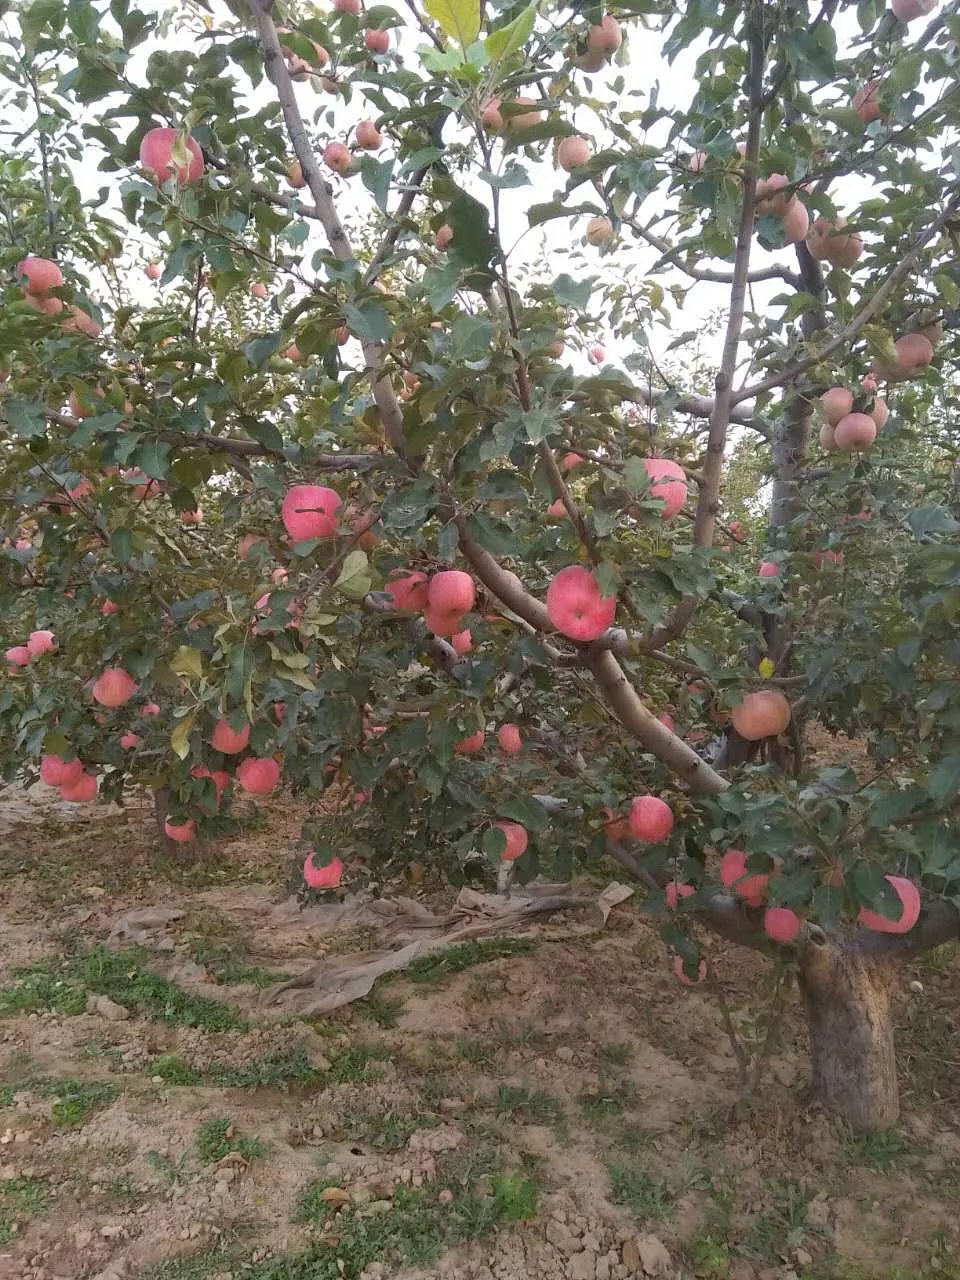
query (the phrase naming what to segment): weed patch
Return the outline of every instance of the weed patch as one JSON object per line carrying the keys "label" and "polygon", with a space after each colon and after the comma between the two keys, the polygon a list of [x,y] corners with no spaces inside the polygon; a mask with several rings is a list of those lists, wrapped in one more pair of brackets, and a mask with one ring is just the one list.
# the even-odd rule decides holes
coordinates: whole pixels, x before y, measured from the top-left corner
{"label": "weed patch", "polygon": [[454,974],[481,964],[504,958],[530,954],[537,948],[534,940],[521,938],[483,939],[453,946],[435,954],[426,956],[415,962],[403,975],[415,983],[428,984],[436,983]]}
{"label": "weed patch", "polygon": [[263,1156],[266,1148],[258,1139],[244,1137],[236,1133],[233,1123],[228,1117],[208,1122],[199,1132],[195,1140],[195,1147],[198,1157],[205,1163],[215,1163],[231,1153],[239,1154],[247,1161]]}

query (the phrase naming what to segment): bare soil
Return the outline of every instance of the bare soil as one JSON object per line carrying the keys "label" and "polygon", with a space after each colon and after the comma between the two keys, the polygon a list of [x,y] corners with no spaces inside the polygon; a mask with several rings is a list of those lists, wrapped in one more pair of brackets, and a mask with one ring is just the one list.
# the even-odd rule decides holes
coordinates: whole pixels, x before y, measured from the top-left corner
{"label": "bare soil", "polygon": [[[294,850],[300,815],[279,801],[187,862],[159,858],[152,816],[147,810],[64,812],[40,790],[28,797],[8,789],[0,808],[0,1280],[327,1280],[327,1276],[469,1280],[629,1280],[648,1275],[746,1280],[873,1280],[960,1277],[960,1089],[956,951],[942,951],[904,972],[898,1010],[904,1116],[898,1129],[863,1140],[811,1105],[806,1092],[806,1051],[794,993],[790,991],[758,1088],[745,1100],[715,991],[679,988],[654,927],[634,899],[615,909],[603,931],[581,939],[547,926],[521,954],[498,955],[496,944],[462,952],[458,966],[391,978],[368,998],[323,1019],[277,1021],[260,999],[263,985],[306,968],[331,947],[354,951],[376,939],[318,934],[290,910],[281,929],[275,912],[296,883]],[[710,942],[710,959],[733,1023],[749,1048],[762,1040],[774,984],[771,964],[749,953]],[[124,911],[147,906],[184,912],[130,951],[108,937]],[[108,956],[96,973],[84,958]]]}

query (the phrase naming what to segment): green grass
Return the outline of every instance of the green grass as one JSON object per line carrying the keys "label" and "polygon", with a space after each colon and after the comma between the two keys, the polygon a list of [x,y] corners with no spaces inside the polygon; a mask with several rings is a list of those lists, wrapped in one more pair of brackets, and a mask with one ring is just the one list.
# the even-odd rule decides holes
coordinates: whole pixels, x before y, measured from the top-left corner
{"label": "green grass", "polygon": [[4,1245],[13,1240],[16,1234],[15,1226],[42,1213],[49,1203],[50,1196],[47,1186],[40,1180],[33,1177],[22,1177],[0,1181],[0,1245]]}
{"label": "green grass", "polygon": [[286,972],[268,969],[248,962],[245,956],[245,949],[239,942],[231,941],[216,943],[195,936],[190,943],[189,950],[194,961],[205,968],[218,984],[229,985],[248,984],[263,988],[285,981],[291,976]]}
{"label": "green grass", "polygon": [[456,945],[418,960],[403,975],[414,983],[435,984],[452,975],[477,965],[504,958],[530,954],[537,948],[533,939],[505,939],[484,939]]}
{"label": "green grass", "polygon": [[156,1021],[211,1031],[242,1030],[248,1025],[233,1010],[217,1001],[193,995],[144,967],[141,953],[136,951],[114,952],[104,948],[98,948],[86,955],[66,958],[58,965],[52,962],[15,972],[15,983],[0,992],[0,1014],[46,1010],[66,1015],[75,1015],[85,1011],[88,992],[105,995],[135,1012]]}
{"label": "green grass", "polygon": [[437,1125],[437,1118],[429,1113],[418,1111],[405,1111],[398,1108],[391,1108],[385,1111],[363,1110],[354,1111],[349,1118],[346,1131],[349,1139],[367,1144],[381,1151],[391,1152],[401,1150],[415,1131]]}
{"label": "green grass", "polygon": [[54,1098],[52,1117],[60,1126],[75,1126],[83,1123],[96,1111],[110,1105],[119,1095],[120,1091],[116,1085],[108,1082],[85,1082],[67,1079],[61,1080],[28,1079],[0,1086],[0,1107],[12,1107],[15,1094],[22,1092],[30,1092],[41,1097]]}
{"label": "green grass", "polygon": [[165,1083],[176,1086],[197,1086],[203,1083],[204,1074],[175,1054],[164,1054],[157,1058],[149,1065],[148,1069],[152,1075],[161,1077]]}
{"label": "green grass", "polygon": [[[535,1184],[526,1176],[508,1170],[490,1174],[491,1152],[477,1151],[462,1155],[441,1169],[436,1180],[421,1190],[398,1186],[389,1207],[373,1214],[348,1205],[335,1214],[321,1196],[328,1182],[317,1182],[304,1194],[294,1220],[323,1230],[332,1225],[337,1239],[334,1247],[320,1242],[300,1255],[267,1261],[246,1274],[252,1280],[353,1280],[374,1260],[382,1263],[388,1276],[403,1268],[430,1268],[447,1249],[482,1239],[500,1224],[526,1220],[536,1215],[537,1195]],[[438,1198],[441,1190],[453,1192],[452,1202],[446,1204]]]}
{"label": "green grass", "polygon": [[392,1029],[396,1027],[404,1005],[401,999],[388,996],[374,990],[368,996],[353,1005],[355,1012],[374,1022],[383,1029]]}
{"label": "green grass", "polygon": [[359,1043],[352,1046],[339,1055],[333,1062],[326,1078],[331,1083],[349,1083],[370,1084],[380,1079],[382,1073],[378,1064],[391,1056],[385,1047],[369,1044]]}
{"label": "green grass", "polygon": [[619,1162],[611,1162],[606,1166],[610,1182],[610,1198],[613,1203],[623,1205],[639,1224],[662,1219],[670,1208],[674,1197],[668,1185],[636,1166]]}
{"label": "green grass", "polygon": [[490,1070],[495,1064],[499,1055],[498,1047],[487,1038],[471,1037],[465,1037],[458,1040],[456,1045],[458,1053],[463,1060],[479,1070],[486,1071]]}
{"label": "green grass", "polygon": [[847,1156],[851,1163],[864,1166],[882,1172],[888,1170],[901,1161],[909,1149],[909,1143],[903,1132],[894,1128],[864,1135],[850,1135],[845,1145]]}
{"label": "green grass", "polygon": [[588,1122],[601,1130],[609,1126],[611,1119],[619,1120],[623,1112],[636,1101],[632,1087],[624,1081],[610,1080],[601,1075],[596,1089],[587,1091],[579,1095],[578,1101]]}
{"label": "green grass", "polygon": [[176,1163],[168,1156],[156,1151],[147,1151],[144,1157],[146,1163],[161,1179],[167,1186],[174,1186],[182,1182],[186,1174],[186,1167],[187,1159],[185,1155]]}
{"label": "green grass", "polygon": [[744,1251],[762,1261],[789,1253],[801,1243],[806,1232],[807,1208],[811,1195],[792,1179],[781,1179],[771,1188],[773,1203],[771,1208],[753,1219],[744,1241]]}
{"label": "green grass", "polygon": [[232,1153],[237,1153],[248,1161],[265,1155],[265,1147],[258,1139],[244,1137],[232,1132],[233,1124],[228,1117],[209,1122],[201,1128],[195,1139],[195,1148],[199,1159],[205,1163],[215,1163]]}
{"label": "green grass", "polygon": [[149,1268],[140,1274],[140,1280],[210,1280],[214,1276],[229,1270],[236,1257],[236,1250],[213,1249],[179,1258],[168,1259]]}
{"label": "green grass", "polygon": [[499,1114],[508,1115],[522,1123],[548,1126],[560,1132],[566,1130],[566,1115],[561,1101],[544,1091],[521,1086],[500,1085],[498,1089],[496,1107]]}
{"label": "green grass", "polygon": [[327,1075],[311,1064],[305,1048],[301,1046],[290,1050],[281,1049],[265,1055],[260,1059],[235,1067],[217,1063],[204,1067],[194,1067],[176,1054],[160,1055],[148,1068],[150,1074],[162,1077],[163,1082],[174,1086],[193,1087],[206,1084],[235,1088],[273,1088],[286,1091],[292,1086],[297,1087],[317,1086],[328,1079]]}

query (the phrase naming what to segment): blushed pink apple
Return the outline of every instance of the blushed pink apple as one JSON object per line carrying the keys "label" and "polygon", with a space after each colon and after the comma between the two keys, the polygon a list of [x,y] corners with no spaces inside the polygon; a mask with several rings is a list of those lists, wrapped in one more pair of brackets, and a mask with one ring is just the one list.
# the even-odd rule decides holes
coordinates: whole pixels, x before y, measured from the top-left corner
{"label": "blushed pink apple", "polygon": [[124,750],[134,750],[141,744],[142,738],[137,734],[131,731],[127,731],[120,737],[119,742],[120,747]]}
{"label": "blushed pink apple", "polygon": [[560,571],[551,581],[546,598],[547,609],[551,622],[558,631],[572,639],[582,642],[593,641],[611,626],[616,612],[616,598],[612,596],[602,597],[595,576],[583,566],[573,565]]}
{"label": "blushed pink apple", "polygon": [[739,735],[749,741],[756,741],[777,736],[785,731],[791,720],[791,710],[789,702],[783,693],[774,689],[762,689],[747,694],[740,704],[731,711],[731,722]]}
{"label": "blushed pink apple", "polygon": [[802,924],[801,918],[791,909],[782,907],[769,907],[764,911],[763,924],[764,930],[771,939],[777,942],[786,944],[792,942],[799,934]]}
{"label": "blushed pink apple", "polygon": [[461,655],[468,653],[473,649],[471,632],[468,628],[453,634],[450,639],[450,643],[456,652]]}
{"label": "blushed pink apple", "polygon": [[562,139],[557,150],[557,161],[560,167],[567,172],[571,172],[581,167],[589,162],[593,155],[592,147],[587,139],[579,135],[572,135]]}
{"label": "blushed pink apple", "polygon": [[526,852],[528,845],[528,834],[525,828],[520,824],[508,821],[499,821],[493,826],[502,832],[506,840],[506,847],[500,856],[502,861],[508,862],[517,860]]}
{"label": "blushed pink apple", "polygon": [[561,467],[564,472],[569,472],[586,462],[586,459],[578,453],[571,451],[565,454],[561,462]]}
{"label": "blushed pink apple", "polygon": [[550,503],[547,509],[547,515],[553,519],[562,519],[567,517],[567,511],[562,498],[557,498]]}
{"label": "blushed pink apple", "polygon": [[485,739],[485,731],[479,730],[473,734],[466,737],[454,745],[454,753],[469,755],[478,753],[482,749]]}
{"label": "blushed pink apple", "polygon": [[650,496],[662,500],[665,505],[660,516],[664,520],[672,520],[683,507],[687,497],[687,489],[686,474],[681,466],[671,460],[663,458],[646,458],[644,463],[650,482]]}
{"label": "blushed pink apple", "polygon": [[158,263],[149,263],[145,269],[145,277],[153,282],[159,280],[162,274],[162,269]]}
{"label": "blushed pink apple", "polygon": [[342,499],[336,491],[326,486],[298,485],[288,490],[282,505],[282,519],[287,532],[295,543],[315,538],[326,538],[335,536]]}
{"label": "blushed pink apple", "polygon": [[765,560],[760,562],[758,572],[758,576],[762,578],[770,578],[779,576],[780,568],[776,562]]}
{"label": "blushed pink apple", "polygon": [[52,754],[44,754],[41,758],[40,773],[41,781],[50,786],[57,786],[70,785],[76,782],[85,771],[83,763],[78,757],[68,762],[58,755]]}
{"label": "blushed pink apple", "polygon": [[461,629],[459,623],[463,616],[472,609],[475,602],[476,592],[474,580],[468,573],[458,570],[444,570],[437,573],[430,579],[427,595],[427,606],[430,616],[428,624],[435,635],[450,635]]}
{"label": "blushed pink apple", "polygon": [[878,79],[867,81],[852,97],[852,107],[865,125],[874,121],[882,119],[882,112],[877,97],[882,84]]}
{"label": "blushed pink apple", "polygon": [[271,793],[277,786],[281,773],[280,764],[272,757],[248,757],[238,766],[236,774],[237,781],[243,790],[255,795],[265,795]]}
{"label": "blushed pink apple", "polygon": [[324,163],[333,171],[342,175],[346,173],[352,162],[352,154],[349,148],[340,142],[331,142],[326,147],[323,154]]}
{"label": "blushed pink apple", "polygon": [[10,648],[6,651],[5,656],[7,663],[14,667],[23,667],[28,665],[32,659],[32,655],[27,645],[18,645]]}
{"label": "blushed pink apple", "polygon": [[666,904],[669,909],[673,910],[677,909],[680,900],[694,895],[696,891],[695,887],[689,884],[683,883],[672,882],[667,884],[665,891]]}
{"label": "blushed pink apple", "polygon": [[378,29],[368,29],[364,34],[364,43],[367,50],[372,53],[377,54],[386,54],[390,46],[390,34],[388,30]]}
{"label": "blushed pink apple", "polygon": [[199,144],[191,137],[187,136],[183,140],[189,155],[188,164],[177,166],[172,157],[178,134],[177,130],[167,127],[159,127],[149,130],[140,142],[139,154],[140,167],[158,182],[166,182],[175,171],[179,184],[198,181],[204,173],[204,160]]}
{"label": "blushed pink apple", "polygon": [[671,807],[659,797],[648,795],[641,795],[633,799],[628,819],[631,833],[635,839],[648,843],[659,843],[667,839],[673,830],[674,816]]}
{"label": "blushed pink apple", "polygon": [[158,716],[161,712],[159,704],[152,702],[148,702],[141,708],[140,715],[144,717]]}
{"label": "blushed pink apple", "polygon": [[588,350],[588,359],[591,364],[600,365],[605,361],[606,357],[605,348],[599,344],[594,344]]}
{"label": "blushed pink apple", "polygon": [[892,920],[863,906],[858,915],[858,922],[876,932],[892,934],[903,934],[909,932],[915,925],[919,918],[921,907],[920,893],[916,885],[910,880],[904,877],[888,874],[885,878],[895,891],[902,904],[902,913],[898,919]]}
{"label": "blushed pink apple", "polygon": [[622,34],[618,21],[611,15],[606,13],[599,24],[591,26],[587,38],[588,48],[592,51],[608,55],[616,52],[620,47],[622,40]]}
{"label": "blushed pink apple", "polygon": [[295,190],[303,189],[306,185],[306,180],[301,163],[299,159],[294,159],[289,163],[286,173],[287,182],[290,187]]}
{"label": "blushed pink apple", "polygon": [[96,798],[98,790],[98,780],[96,776],[82,771],[76,779],[61,786],[61,796],[66,801],[74,803],[89,803]]}
{"label": "blushed pink apple", "polygon": [[671,732],[676,732],[676,724],[674,718],[670,713],[665,711],[657,715],[656,719],[666,728]]}
{"label": "blushed pink apple", "polygon": [[518,754],[522,749],[522,739],[518,725],[511,723],[505,723],[497,730],[497,736],[501,749],[508,754]]}
{"label": "blushed pink apple", "polygon": [[193,841],[196,837],[196,825],[194,819],[188,818],[178,824],[167,818],[164,823],[164,833],[168,838],[177,843],[187,843]]}
{"label": "blushed pink apple", "polygon": [[446,251],[454,236],[454,230],[449,224],[443,224],[438,228],[435,238],[436,248],[441,251]]}
{"label": "blushed pink apple", "polygon": [[854,400],[852,392],[845,388],[839,387],[832,387],[821,395],[820,402],[827,421],[831,427],[835,427],[840,420],[852,412]]}
{"label": "blushed pink apple", "polygon": [[250,295],[259,300],[266,300],[268,297],[268,291],[267,287],[263,282],[255,281],[250,285]]}
{"label": "blushed pink apple", "polygon": [[873,444],[876,438],[878,427],[873,417],[862,413],[855,412],[846,415],[839,421],[834,429],[834,437],[837,448],[846,451],[862,450]]}
{"label": "blushed pink apple", "polygon": [[110,708],[116,708],[126,703],[140,688],[126,670],[119,667],[109,667],[104,669],[92,686],[92,696],[100,705]]}
{"label": "blushed pink apple", "polygon": [[378,150],[382,144],[383,140],[382,133],[371,120],[363,120],[356,126],[356,143],[358,148],[366,150]]}
{"label": "blushed pink apple", "polygon": [[35,256],[27,256],[17,265],[16,272],[18,280],[27,282],[23,285],[24,292],[33,296],[43,297],[64,284],[64,277],[56,262],[46,258]]}
{"label": "blushed pink apple", "polygon": [[313,861],[314,855],[310,852],[303,865],[303,878],[309,888],[320,891],[334,889],[340,885],[344,870],[344,864],[340,856],[335,856],[325,866],[319,867]]}
{"label": "blushed pink apple", "polygon": [[595,247],[603,247],[613,242],[616,238],[616,233],[610,219],[602,214],[591,218],[588,223],[585,234],[588,243]]}
{"label": "blushed pink apple", "polygon": [[401,575],[390,579],[385,583],[383,591],[392,598],[395,607],[404,611],[419,612],[427,607],[429,582],[426,574],[418,571],[407,573],[400,571]]}
{"label": "blushed pink apple", "polygon": [[936,7],[940,0],[892,0],[891,7],[894,14],[901,23],[908,24],[920,17],[929,15]]}
{"label": "blushed pink apple", "polygon": [[210,744],[216,750],[224,754],[237,754],[246,748],[249,742],[251,730],[250,724],[245,724],[241,730],[235,732],[226,719],[220,719],[215,725],[209,740]]}
{"label": "blushed pink apple", "polygon": [[497,131],[502,129],[504,125],[504,119],[500,110],[501,98],[493,97],[483,104],[481,111],[481,122],[484,128],[490,131]]}
{"label": "blushed pink apple", "polygon": [[108,616],[120,613],[120,607],[114,602],[108,599],[102,605],[100,611],[103,616]]}

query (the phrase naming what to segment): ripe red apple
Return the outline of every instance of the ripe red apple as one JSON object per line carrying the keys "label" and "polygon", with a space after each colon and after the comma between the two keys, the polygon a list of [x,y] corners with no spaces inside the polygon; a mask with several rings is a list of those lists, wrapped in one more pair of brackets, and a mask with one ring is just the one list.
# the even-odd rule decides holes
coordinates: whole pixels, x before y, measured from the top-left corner
{"label": "ripe red apple", "polygon": [[562,498],[557,498],[548,505],[547,514],[551,519],[566,519],[568,514]]}
{"label": "ripe red apple", "polygon": [[790,704],[782,692],[774,689],[764,689],[746,694],[742,702],[731,712],[732,725],[739,735],[749,741],[756,741],[777,736],[786,730],[791,718]]}
{"label": "ripe red apple", "polygon": [[756,205],[759,212],[784,218],[797,199],[796,193],[789,189],[790,178],[783,174],[773,174],[769,178],[758,180],[756,187]]}
{"label": "ripe red apple", "polygon": [[168,127],[158,127],[150,130],[145,134],[140,144],[139,153],[140,166],[157,182],[161,183],[169,179],[175,171],[179,184],[197,182],[204,174],[204,162],[200,146],[193,138],[187,136],[182,140],[190,156],[188,164],[177,167],[172,158],[173,151],[178,138],[178,131]]}
{"label": "ripe red apple", "polygon": [[908,24],[918,18],[929,15],[937,6],[938,0],[892,0],[891,7],[894,14],[901,23]]}
{"label": "ripe red apple", "polygon": [[599,24],[591,26],[587,38],[587,46],[590,51],[607,55],[614,53],[619,49],[622,41],[622,34],[619,24],[615,18],[608,14],[602,18]]}
{"label": "ripe red apple", "polygon": [[461,655],[468,653],[473,649],[471,632],[468,628],[453,634],[450,639],[450,643],[456,652]]}
{"label": "ripe red apple", "polygon": [[196,825],[194,819],[188,818],[179,823],[175,823],[168,817],[164,823],[164,834],[173,841],[179,843],[187,843],[193,841],[196,837]]}
{"label": "ripe red apple", "polygon": [[288,490],[282,505],[282,519],[287,532],[295,543],[315,538],[327,538],[335,535],[338,522],[338,513],[342,503],[341,495],[327,486],[297,485]]}
{"label": "ripe red apple", "polygon": [[551,623],[558,631],[574,640],[585,642],[594,640],[611,626],[616,612],[616,598],[612,596],[602,597],[599,586],[593,574],[583,566],[573,565],[562,570],[553,578],[547,591],[546,604]]}
{"label": "ripe red apple", "polygon": [[37,297],[42,297],[54,289],[60,288],[64,283],[64,278],[56,262],[46,258],[35,256],[28,256],[19,263],[16,269],[18,281],[23,282],[22,286],[25,293]]}
{"label": "ripe red apple", "polygon": [[52,315],[59,315],[64,309],[64,304],[59,298],[36,296],[27,292],[24,296],[24,301],[33,309],[41,314]]}
{"label": "ripe red apple", "polygon": [[[326,865],[319,867],[313,862],[314,854],[310,852],[303,865],[303,878],[309,888],[320,891],[334,889],[340,885],[345,865],[339,856],[333,857]],[[351,3],[353,0],[335,0],[336,8],[345,3]],[[359,12],[359,0],[357,0],[358,8],[354,10],[343,10],[340,11]]]}
{"label": "ripe red apple", "polygon": [[646,458],[644,463],[650,482],[650,496],[662,500],[665,504],[661,514],[662,520],[672,520],[683,507],[687,497],[686,474],[678,464],[670,460],[662,458]]}
{"label": "ripe red apple", "polygon": [[13,667],[28,665],[32,658],[29,648],[25,645],[18,645],[8,649],[5,654],[6,661]]}
{"label": "ripe red apple", "polygon": [[795,200],[788,208],[783,218],[783,226],[785,242],[789,244],[798,243],[806,238],[809,228],[810,222],[808,210],[800,200]]}
{"label": "ripe red apple", "polygon": [[842,229],[847,221],[842,217],[838,217],[835,221],[825,218],[817,218],[811,228],[807,238],[808,247],[812,257],[818,260],[830,261],[840,266],[851,268],[863,254],[864,244],[861,236],[857,232],[843,233]]}
{"label": "ripe red apple", "polygon": [[126,703],[140,688],[126,670],[119,667],[109,667],[104,669],[92,686],[92,696],[100,705],[110,708],[116,708]]}
{"label": "ripe red apple", "polygon": [[522,749],[522,740],[518,725],[511,723],[505,723],[497,730],[497,736],[501,749],[508,754],[518,754]]}
{"label": "ripe red apple", "polygon": [[816,551],[814,555],[814,565],[819,571],[825,564],[839,566],[843,563],[843,553],[830,549]]}
{"label": "ripe red apple", "polygon": [[852,99],[852,106],[863,122],[867,124],[883,118],[881,109],[877,99],[877,95],[881,87],[881,81],[874,79],[864,84],[854,95]]}
{"label": "ripe red apple", "polygon": [[607,64],[607,56],[604,52],[591,49],[589,45],[585,45],[582,51],[578,52],[574,58],[575,65],[580,69],[592,74],[601,71]]}
{"label": "ripe red apple", "polygon": [[246,723],[240,731],[234,731],[226,719],[220,719],[215,725],[209,740],[210,744],[216,750],[224,754],[236,754],[247,748],[252,727]]}
{"label": "ripe red apple", "polygon": [[[69,315],[63,322],[63,332],[68,333],[77,333],[87,337],[95,339],[100,336],[102,329],[98,322],[76,305],[72,305],[69,309]],[[59,299],[47,299],[48,303],[59,303]],[[57,312],[62,308],[58,306]]]}
{"label": "ripe red apple", "polygon": [[382,144],[383,140],[382,134],[371,120],[363,120],[356,126],[356,144],[358,148],[366,150],[378,150]]}
{"label": "ripe red apple", "polygon": [[824,423],[821,427],[819,433],[819,442],[821,446],[825,451],[829,452],[836,449],[836,443],[834,429],[828,423]]}
{"label": "ripe red apple", "polygon": [[668,712],[665,711],[657,715],[656,719],[666,728],[672,733],[676,731],[676,723],[673,716]]}
{"label": "ripe red apple", "polygon": [[599,215],[591,218],[588,222],[585,235],[589,244],[596,247],[602,247],[612,243],[617,237],[611,221],[607,216]]}
{"label": "ripe red apple", "polygon": [[435,635],[451,635],[460,630],[461,618],[473,608],[476,595],[475,583],[469,574],[459,570],[444,570],[434,575],[429,582],[425,616],[427,624]]}
{"label": "ripe red apple", "polygon": [[493,825],[504,834],[506,841],[506,847],[500,856],[502,861],[514,861],[518,859],[525,853],[528,846],[528,834],[525,828],[518,823],[507,821],[499,821]]}
{"label": "ripe red apple", "polygon": [[862,450],[873,444],[877,434],[877,424],[871,416],[857,412],[848,414],[839,421],[834,430],[834,437],[837,448],[846,451]]}
{"label": "ripe red apple", "polygon": [[870,411],[870,415],[873,419],[876,425],[878,432],[882,430],[888,419],[889,415],[889,408],[884,398],[876,397]]}
{"label": "ripe red apple", "polygon": [[504,125],[504,119],[500,110],[501,100],[497,97],[489,99],[482,107],[481,114],[481,122],[484,128],[490,131],[497,131],[502,129]]}
{"label": "ripe red apple", "polygon": [[109,616],[120,612],[119,606],[114,602],[110,600],[106,600],[102,605],[100,611],[103,616]]}
{"label": "ripe red apple", "polygon": [[447,224],[443,224],[437,229],[435,240],[437,249],[441,251],[445,251],[454,237],[454,231],[452,227]]}
{"label": "ripe red apple", "polygon": [[250,285],[250,295],[259,300],[265,300],[269,297],[267,287],[263,282],[255,281]]}
{"label": "ripe red apple", "polygon": [[692,154],[688,163],[688,167],[689,171],[695,174],[700,174],[705,168],[708,158],[707,153],[701,151],[697,151]]}
{"label": "ripe red apple", "polygon": [[248,757],[241,762],[236,771],[236,780],[245,792],[256,795],[265,795],[271,793],[276,787],[279,781],[281,772],[279,763],[272,757]]}
{"label": "ripe red apple", "polygon": [[333,171],[342,175],[348,171],[352,162],[352,154],[349,148],[340,142],[331,142],[326,147],[323,154],[324,163]]}
{"label": "ripe red apple", "polygon": [[571,172],[587,164],[592,157],[593,151],[589,141],[580,135],[575,134],[564,138],[560,142],[557,149],[557,162],[564,171]]}
{"label": "ripe red apple", "polygon": [[577,467],[584,464],[586,460],[583,456],[572,451],[565,454],[561,462],[561,466],[563,471],[568,473]]}
{"label": "ripe red apple", "polygon": [[689,884],[671,881],[667,885],[665,890],[666,904],[670,910],[676,910],[680,900],[694,895],[696,891],[695,887]]}
{"label": "ripe red apple", "polygon": [[47,653],[56,651],[57,647],[53,631],[44,629],[31,632],[27,642],[26,647],[31,657],[35,658]]}
{"label": "ripe red apple", "polygon": [[835,427],[840,420],[852,412],[854,400],[851,392],[845,388],[833,387],[821,395],[820,402],[825,416],[831,427]]}
{"label": "ripe red apple", "polygon": [[388,580],[383,589],[385,594],[391,596],[395,607],[407,611],[421,611],[427,607],[429,582],[426,574],[419,572],[404,573],[399,569],[401,576]]}
{"label": "ripe red apple", "polygon": [[483,730],[478,730],[473,734],[466,737],[458,742],[454,747],[455,753],[468,755],[477,753],[482,749],[485,739],[485,734]]}
{"label": "ripe red apple", "polygon": [[764,911],[763,926],[766,933],[773,941],[786,944],[793,941],[800,932],[802,922],[799,916],[789,908],[779,907],[769,907]]}
{"label": "ripe red apple", "polygon": [[367,50],[372,53],[377,54],[386,54],[390,46],[390,34],[388,30],[374,29],[368,29],[364,35],[364,43]]}
{"label": "ripe red apple", "polygon": [[192,511],[181,512],[180,517],[182,524],[190,526],[199,526],[203,521],[203,509],[198,507],[196,510]]}
{"label": "ripe red apple", "polygon": [[66,763],[61,756],[51,754],[41,755],[40,774],[41,779],[46,785],[53,786],[70,785],[78,780],[84,772],[84,764],[78,757]]}
{"label": "ripe red apple", "polygon": [[241,560],[247,560],[253,547],[259,543],[266,547],[267,543],[265,537],[251,533],[246,533],[240,540],[238,546],[238,555]]}
{"label": "ripe red apple", "polygon": [[542,122],[543,116],[539,101],[523,95],[515,97],[508,105],[513,109],[505,119],[508,132],[521,132],[534,127]]}
{"label": "ripe red apple", "polygon": [[145,269],[145,277],[153,282],[160,279],[162,273],[162,269],[158,263],[149,263]]}
{"label": "ripe red apple", "polygon": [[897,355],[897,376],[902,378],[914,376],[929,365],[934,355],[934,348],[929,339],[918,332],[901,336],[895,343]]}
{"label": "ripe red apple", "polygon": [[606,357],[605,349],[602,345],[596,344],[588,348],[588,359],[591,364],[600,365],[605,361]]}
{"label": "ripe red apple", "polygon": [[681,984],[689,986],[694,986],[705,980],[707,973],[707,962],[703,959],[700,960],[698,968],[698,975],[695,981],[691,979],[686,975],[682,958],[679,955],[674,957],[674,972]]}
{"label": "ripe red apple", "polygon": [[766,896],[769,875],[764,873],[749,874],[747,866],[748,855],[744,851],[736,849],[728,849],[722,857],[720,865],[720,880],[726,887],[731,888],[751,906],[762,906]]}
{"label": "ripe red apple", "polygon": [[668,838],[674,827],[674,815],[669,805],[658,797],[650,795],[641,795],[633,799],[628,819],[631,833],[636,839],[648,843],[660,843]]}
{"label": "ripe red apple", "polygon": [[137,748],[142,742],[142,738],[137,734],[131,731],[127,731],[120,737],[119,742],[120,747],[124,750],[132,750]]}
{"label": "ripe red apple", "polygon": [[361,11],[361,0],[333,0],[333,7],[335,11],[340,13],[359,14]]}
{"label": "ripe red apple", "polygon": [[780,569],[778,564],[768,560],[760,561],[758,572],[758,576],[762,578],[770,578],[779,576]]}
{"label": "ripe red apple", "polygon": [[902,915],[894,921],[866,908],[861,908],[858,917],[859,923],[874,931],[891,934],[901,934],[909,932],[916,924],[920,914],[921,904],[920,894],[916,885],[910,879],[888,874],[885,878],[895,891],[903,906]]}
{"label": "ripe red apple", "polygon": [[88,803],[96,799],[98,788],[98,780],[96,776],[82,771],[74,781],[61,786],[61,796],[66,801],[74,803]]}

